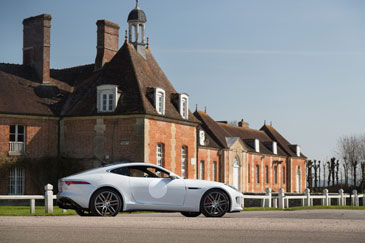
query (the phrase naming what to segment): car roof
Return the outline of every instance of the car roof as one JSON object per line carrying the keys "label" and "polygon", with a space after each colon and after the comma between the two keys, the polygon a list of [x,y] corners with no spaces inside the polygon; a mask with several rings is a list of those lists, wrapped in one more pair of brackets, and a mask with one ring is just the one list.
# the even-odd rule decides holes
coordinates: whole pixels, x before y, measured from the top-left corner
{"label": "car roof", "polygon": [[[132,162],[130,163],[122,163],[107,165],[104,167],[105,169],[109,170],[122,167],[133,166],[147,166],[158,167],[158,168],[160,167],[154,164],[142,162]],[[165,170],[167,169],[163,168],[161,168]]]}

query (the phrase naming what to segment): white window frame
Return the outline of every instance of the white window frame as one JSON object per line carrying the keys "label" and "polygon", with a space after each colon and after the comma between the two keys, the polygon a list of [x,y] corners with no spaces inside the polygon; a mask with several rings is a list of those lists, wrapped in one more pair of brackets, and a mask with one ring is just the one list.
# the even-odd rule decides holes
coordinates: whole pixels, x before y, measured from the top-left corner
{"label": "white window frame", "polygon": [[255,151],[259,153],[260,151],[260,146],[259,139],[255,139],[254,142],[255,147]]}
{"label": "white window frame", "polygon": [[277,142],[275,141],[274,140],[272,146],[273,154],[275,154],[276,156],[277,152]]}
{"label": "white window frame", "polygon": [[156,147],[156,164],[159,166],[163,167],[164,165],[164,144],[162,143],[158,143]]}
{"label": "white window frame", "polygon": [[11,168],[9,172],[9,179],[8,194],[11,195],[24,195],[25,193],[25,177],[24,168],[18,167],[13,167],[15,168]]}
{"label": "white window frame", "polygon": [[180,114],[184,120],[189,118],[189,96],[186,94],[180,94],[179,101]]}
{"label": "white window frame", "polygon": [[199,143],[202,147],[203,146],[205,145],[205,132],[203,130],[199,130]]}
{"label": "white window frame", "polygon": [[[155,106],[157,113],[161,115],[165,115],[165,111],[166,95],[165,90],[164,90],[161,88],[155,88]],[[161,101],[160,99],[161,97]]]}
{"label": "white window frame", "polygon": [[[10,133],[9,140],[9,155],[21,155],[25,153],[25,149],[26,133],[26,126],[22,125],[10,125],[9,128],[9,135]],[[19,127],[23,127],[23,133],[20,133],[19,131]],[[14,126],[15,130],[15,131],[13,134],[11,131],[11,127]],[[21,141],[19,140],[19,136],[23,136],[23,141]],[[11,140],[11,136],[14,136],[14,141]]]}
{"label": "white window frame", "polygon": [[181,149],[181,176],[184,178],[186,178],[186,172],[188,157],[188,147],[186,146],[182,146]]}
{"label": "white window frame", "polygon": [[117,106],[117,104],[121,94],[118,91],[118,86],[116,85],[101,85],[97,87],[97,108],[98,112],[114,112]]}
{"label": "white window frame", "polygon": [[204,180],[204,174],[205,170],[204,172],[205,168],[205,165],[204,167],[205,161],[203,160],[200,161],[200,166],[199,170],[200,174],[200,180]]}

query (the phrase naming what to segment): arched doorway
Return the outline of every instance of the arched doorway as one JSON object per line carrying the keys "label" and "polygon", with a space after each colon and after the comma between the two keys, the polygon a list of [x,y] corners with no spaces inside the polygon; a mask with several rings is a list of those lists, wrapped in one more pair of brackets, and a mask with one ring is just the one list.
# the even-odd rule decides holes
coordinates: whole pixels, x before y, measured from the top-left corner
{"label": "arched doorway", "polygon": [[239,159],[236,155],[233,165],[233,187],[237,188],[238,190],[239,188],[239,170],[240,166]]}
{"label": "arched doorway", "polygon": [[300,192],[301,186],[301,170],[300,166],[298,166],[296,176],[296,192]]}

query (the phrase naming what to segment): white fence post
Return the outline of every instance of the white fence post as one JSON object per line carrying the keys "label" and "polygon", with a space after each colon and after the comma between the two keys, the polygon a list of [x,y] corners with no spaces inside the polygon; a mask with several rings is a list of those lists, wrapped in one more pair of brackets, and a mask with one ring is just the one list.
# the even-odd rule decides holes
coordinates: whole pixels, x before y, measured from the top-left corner
{"label": "white fence post", "polygon": [[30,199],[30,214],[34,214],[35,212],[35,199]]}
{"label": "white fence post", "polygon": [[341,206],[346,206],[346,202],[344,196],[344,190],[342,189],[339,190],[339,194],[338,205]]}
{"label": "white fence post", "polygon": [[353,190],[353,204],[351,205],[355,206],[359,206],[359,200],[357,190]]}
{"label": "white fence post", "polygon": [[273,206],[274,208],[278,208],[278,198],[274,198],[273,201]]}
{"label": "white fence post", "polygon": [[310,190],[311,189],[307,188],[305,190],[305,197],[307,197],[303,200],[305,200],[305,204],[304,206],[310,207],[311,205],[310,194]]}
{"label": "white fence post", "polygon": [[265,198],[265,207],[267,207],[271,208],[272,206],[272,192],[271,188],[266,188],[266,192],[265,196],[267,196],[270,198]]}
{"label": "white fence post", "polygon": [[285,195],[284,193],[284,189],[280,188],[279,191],[279,199],[278,197],[279,201],[279,207],[280,209],[284,209],[284,199]]}
{"label": "white fence post", "polygon": [[324,189],[323,191],[324,199],[322,199],[322,205],[325,206],[329,206],[328,189]]}
{"label": "white fence post", "polygon": [[53,213],[53,186],[50,184],[48,184],[44,187],[45,191],[45,213]]}

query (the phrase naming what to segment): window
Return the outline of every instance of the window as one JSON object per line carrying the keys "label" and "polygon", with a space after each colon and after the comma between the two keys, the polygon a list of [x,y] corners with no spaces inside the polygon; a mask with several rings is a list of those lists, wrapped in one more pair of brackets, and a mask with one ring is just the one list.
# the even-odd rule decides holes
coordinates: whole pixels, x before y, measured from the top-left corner
{"label": "window", "polygon": [[24,153],[25,151],[25,127],[21,125],[11,125],[10,128],[10,136],[9,140],[10,144],[9,155],[20,155]]}
{"label": "window", "polygon": [[189,98],[187,94],[180,94],[180,102],[179,100],[180,106],[180,114],[184,119],[188,119],[188,98]]}
{"label": "window", "polygon": [[203,130],[199,130],[199,144],[203,146],[205,145],[205,132]]}
{"label": "window", "polygon": [[9,195],[24,195],[24,191],[25,186],[24,184],[25,178],[24,169],[22,168],[12,168],[10,169],[9,182],[9,186],[8,191],[9,189]]}
{"label": "window", "polygon": [[217,162],[215,161],[213,161],[213,181],[217,181]]}
{"label": "window", "polygon": [[275,141],[274,140],[272,146],[273,154],[277,154],[277,142]]}
{"label": "window", "polygon": [[268,184],[269,182],[269,175],[268,166],[265,166],[265,184]]}
{"label": "window", "polygon": [[101,85],[97,87],[97,106],[98,112],[114,112],[117,106],[117,103],[120,97],[120,92],[118,92],[118,86],[116,85]]}
{"label": "window", "polygon": [[277,184],[277,170],[278,166],[275,166],[274,169],[274,184]]}
{"label": "window", "polygon": [[255,150],[256,152],[260,152],[260,146],[259,139],[255,139],[254,142],[255,146]]}
{"label": "window", "polygon": [[158,114],[165,115],[165,92],[164,90],[160,88],[156,88],[155,91],[155,107]]}
{"label": "window", "polygon": [[188,152],[187,146],[182,146],[181,151],[181,176],[184,178],[186,178],[186,173],[187,157],[187,153],[188,155],[187,150]]}
{"label": "window", "polygon": [[203,160],[201,161],[200,162],[200,179],[203,180],[204,180],[204,171],[205,173],[204,168],[204,160]]}
{"label": "window", "polygon": [[157,145],[156,158],[157,163],[155,163],[159,166],[164,167],[164,145],[162,143],[158,143]]}
{"label": "window", "polygon": [[251,171],[250,164],[248,164],[248,183],[251,183]]}
{"label": "window", "polygon": [[171,176],[167,172],[154,167],[140,166],[130,166],[129,168],[128,166],[128,171],[127,176],[132,177],[151,178],[168,178]]}
{"label": "window", "polygon": [[285,167],[282,167],[282,183],[285,184],[285,176],[286,178],[285,174],[286,175],[285,171]]}
{"label": "window", "polygon": [[256,183],[259,184],[260,182],[260,178],[259,165],[256,165]]}

